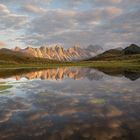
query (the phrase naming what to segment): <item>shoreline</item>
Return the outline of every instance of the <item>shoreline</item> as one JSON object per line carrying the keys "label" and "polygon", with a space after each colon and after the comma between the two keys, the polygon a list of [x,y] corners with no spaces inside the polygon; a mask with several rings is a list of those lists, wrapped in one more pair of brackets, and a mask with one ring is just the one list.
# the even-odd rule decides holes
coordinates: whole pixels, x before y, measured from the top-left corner
{"label": "shoreline", "polygon": [[131,69],[135,68],[140,70],[140,62],[138,61],[139,62],[131,61],[83,61],[79,62],[71,62],[57,63],[35,64],[12,64],[10,65],[6,64],[0,65],[0,69],[32,69],[49,68],[66,67],[85,67],[102,68],[133,68]]}

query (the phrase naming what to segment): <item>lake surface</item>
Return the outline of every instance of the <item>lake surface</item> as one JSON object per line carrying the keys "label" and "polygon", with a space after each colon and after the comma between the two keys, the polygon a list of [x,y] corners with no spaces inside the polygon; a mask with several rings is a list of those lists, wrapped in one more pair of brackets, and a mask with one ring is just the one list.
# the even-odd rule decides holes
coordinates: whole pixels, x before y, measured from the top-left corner
{"label": "lake surface", "polygon": [[62,68],[39,70],[15,69],[1,69],[0,72],[0,140],[140,140],[140,73],[135,71],[121,70],[112,70],[100,69],[100,70],[89,68],[77,68],[75,67],[71,68],[65,67],[67,68]]}

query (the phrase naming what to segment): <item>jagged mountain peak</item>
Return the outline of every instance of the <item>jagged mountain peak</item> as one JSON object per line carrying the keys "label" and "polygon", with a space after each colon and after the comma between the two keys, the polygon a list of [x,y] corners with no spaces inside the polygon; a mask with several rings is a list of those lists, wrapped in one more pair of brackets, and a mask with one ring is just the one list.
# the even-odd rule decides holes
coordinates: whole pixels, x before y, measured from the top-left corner
{"label": "jagged mountain peak", "polygon": [[45,45],[38,48],[36,48],[29,46],[28,47],[24,49],[16,48],[15,51],[23,52],[28,54],[29,55],[36,57],[52,59],[57,60],[63,61],[67,61],[80,60],[92,57],[96,52],[92,51],[94,50],[89,50],[85,48],[80,47],[80,45],[77,45],[77,44],[72,47],[67,49],[65,48],[60,44],[56,44],[52,45]]}
{"label": "jagged mountain peak", "polygon": [[27,50],[32,50],[34,49],[30,46],[28,46],[24,49]]}
{"label": "jagged mountain peak", "polygon": [[14,49],[15,51],[19,51],[21,48],[18,46],[17,45]]}

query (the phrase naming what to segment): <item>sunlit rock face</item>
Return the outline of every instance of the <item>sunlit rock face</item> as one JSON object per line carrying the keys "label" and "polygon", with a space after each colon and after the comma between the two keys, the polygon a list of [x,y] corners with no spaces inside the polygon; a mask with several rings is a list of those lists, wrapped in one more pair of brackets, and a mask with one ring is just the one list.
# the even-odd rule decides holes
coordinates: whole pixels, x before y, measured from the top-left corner
{"label": "sunlit rock face", "polygon": [[96,55],[99,50],[101,50],[101,47],[99,47],[95,49],[94,50],[94,46],[90,46],[86,48],[81,48],[80,46],[76,45],[73,47],[66,49],[62,48],[64,47],[60,45],[55,45],[53,46],[41,46],[40,48],[36,48],[28,47],[24,49],[19,49],[21,48],[17,47],[13,50],[17,51],[22,52],[29,54],[34,57],[44,58],[56,60],[63,61],[68,61],[81,60],[92,57],[92,56]]}

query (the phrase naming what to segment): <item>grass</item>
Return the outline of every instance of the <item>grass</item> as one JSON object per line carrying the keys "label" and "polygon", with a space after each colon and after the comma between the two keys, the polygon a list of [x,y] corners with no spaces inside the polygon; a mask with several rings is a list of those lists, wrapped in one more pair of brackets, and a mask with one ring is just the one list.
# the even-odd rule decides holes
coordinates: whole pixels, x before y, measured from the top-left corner
{"label": "grass", "polygon": [[6,90],[13,87],[11,86],[13,85],[0,85],[0,91]]}
{"label": "grass", "polygon": [[0,68],[2,69],[6,69],[11,68],[9,69],[25,68],[25,69],[30,68],[35,69],[48,68],[65,67],[74,66],[85,67],[102,68],[124,68],[135,69],[140,70],[140,58],[132,58],[134,59],[118,60],[110,60],[102,61],[104,60],[96,61],[87,61],[71,62],[56,62],[50,63],[52,62],[40,63],[32,63],[18,64],[20,63],[16,64],[9,64],[5,63],[1,64],[0,62]]}
{"label": "grass", "polygon": [[90,103],[93,104],[104,104],[105,102],[105,100],[103,99],[94,99],[90,100]]}
{"label": "grass", "polygon": [[24,64],[8,65],[0,65],[0,68],[14,68],[12,69],[17,68],[49,68],[70,66],[80,66],[95,67],[95,68],[98,67],[109,67],[113,68],[111,67],[118,68],[122,67],[127,68],[125,67],[130,68],[130,67],[133,68],[140,68],[140,63],[132,61],[90,61],[86,62],[71,62],[59,63],[47,64],[41,65],[43,64]]}
{"label": "grass", "polygon": [[2,84],[6,84],[6,82],[0,82],[0,86]]}

